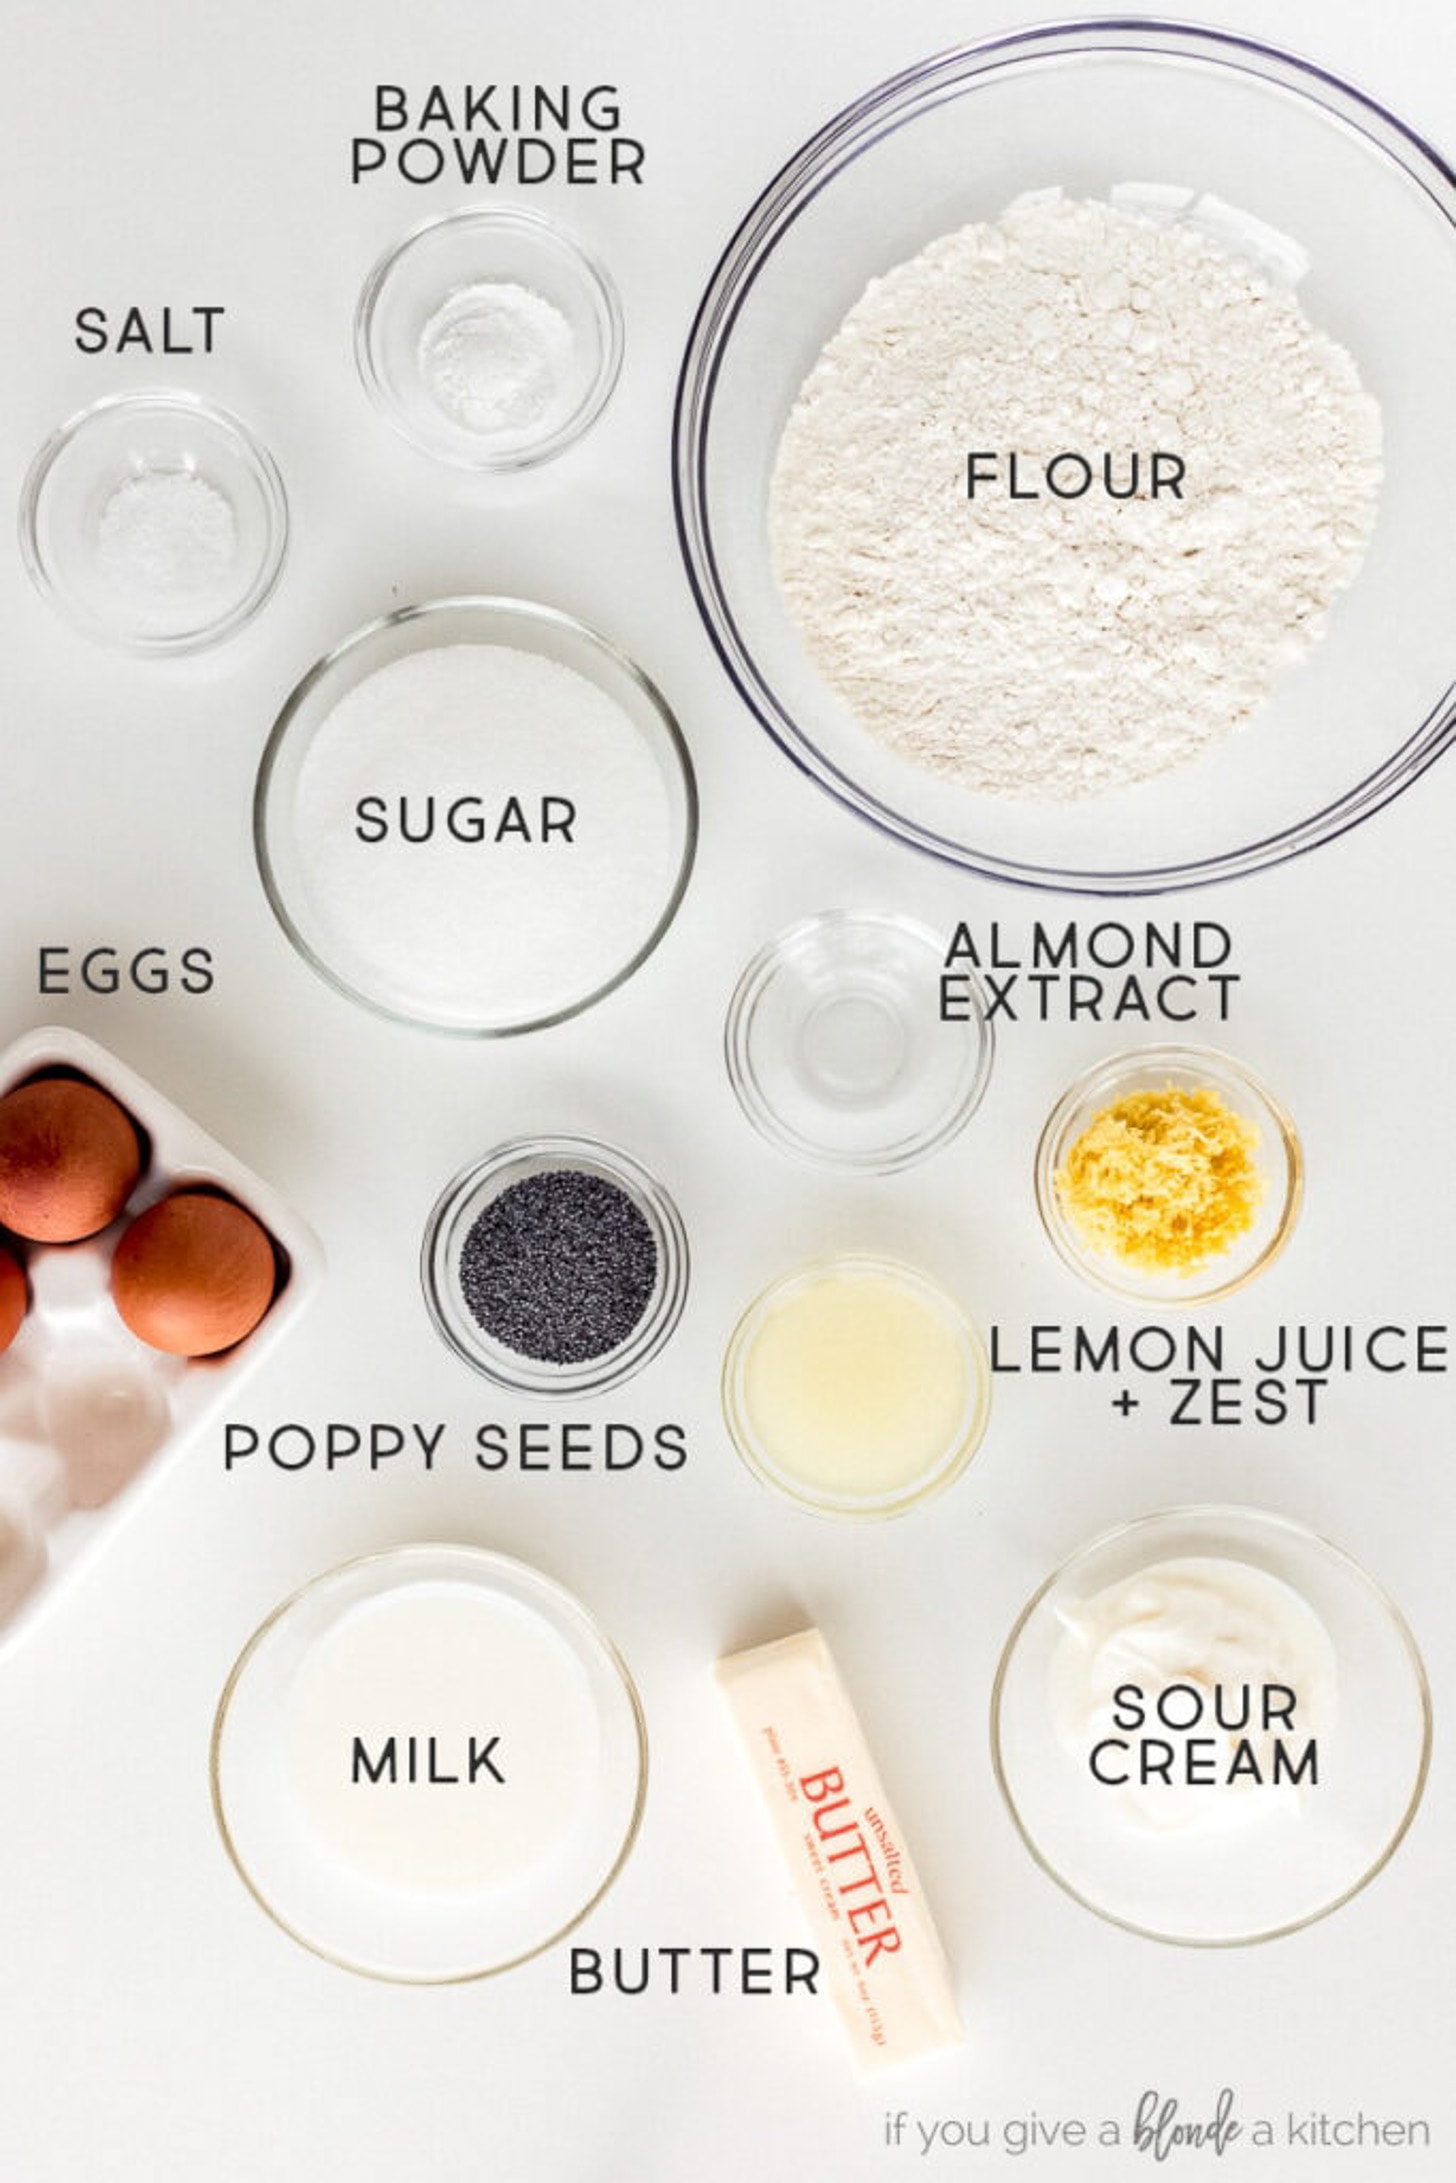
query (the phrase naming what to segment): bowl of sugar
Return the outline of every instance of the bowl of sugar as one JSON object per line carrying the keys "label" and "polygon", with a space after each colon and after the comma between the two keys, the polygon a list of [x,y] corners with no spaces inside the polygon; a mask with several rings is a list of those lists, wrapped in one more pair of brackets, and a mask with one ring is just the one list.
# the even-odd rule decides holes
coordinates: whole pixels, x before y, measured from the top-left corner
{"label": "bowl of sugar", "polygon": [[680,729],[662,696],[625,653],[570,617],[544,606],[503,598],[452,598],[400,610],[348,637],[305,675],[283,707],[263,756],[255,800],[255,846],[264,887],[283,929],[301,956],[340,992],[390,1018],[457,1035],[501,1036],[570,1018],[616,988],[645,960],[669,925],[688,881],[697,835],[694,771]]}
{"label": "bowl of sugar", "polygon": [[1341,834],[1422,775],[1456,731],[1448,567],[1456,544],[1456,443],[1446,428],[1456,312],[1456,188],[1449,166],[1366,93],[1294,58],[1236,36],[1154,22],[1089,20],[1006,34],[906,69],[833,118],[781,168],[739,225],[707,287],[683,360],[675,423],[675,494],[682,553],[710,638],[757,721],[826,792],[890,835],[997,880],[1104,895],[1193,887],[1277,863]]}

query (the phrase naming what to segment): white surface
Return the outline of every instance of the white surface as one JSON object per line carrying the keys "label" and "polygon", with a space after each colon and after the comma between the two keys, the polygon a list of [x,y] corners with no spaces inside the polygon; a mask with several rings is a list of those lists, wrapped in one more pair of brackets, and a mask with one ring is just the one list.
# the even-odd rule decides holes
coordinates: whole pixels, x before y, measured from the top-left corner
{"label": "white surface", "polygon": [[[733,1459],[716,1413],[720,1347],[744,1302],[799,1257],[848,1246],[905,1254],[963,1296],[982,1323],[1110,1318],[1058,1265],[1036,1228],[1029,1174],[1038,1125],[1068,1078],[1117,1038],[1104,1028],[1009,1027],[986,1102],[960,1141],[906,1177],[859,1182],[792,1168],[739,1115],[719,1061],[722,1010],[744,960],[788,920],[840,901],[1010,928],[1070,909],[965,880],[871,834],[798,777],[749,720],[707,647],[680,571],[668,492],[667,427],[677,357],[714,255],[765,178],[834,108],[904,63],[1040,11],[961,0],[827,10],[773,0],[654,16],[616,0],[482,10],[451,0],[206,10],[167,0],[53,9],[5,0],[2,472],[13,501],[31,453],[60,418],[103,391],[174,376],[240,411],[278,456],[293,503],[291,564],[259,622],[215,654],[162,666],[89,649],[30,590],[13,550],[0,568],[5,730],[0,1033],[63,1019],[99,1036],[298,1204],[324,1238],[331,1272],[315,1307],[230,1414],[254,1425],[383,1419],[445,1425],[437,1467],[224,1473],[221,1428],[206,1430],[44,1633],[0,1675],[0,2180],[20,2183],[308,2183],[321,2175],[454,2183],[691,2183],[997,2171],[1008,2151],[917,2153],[915,2122],[1130,2121],[1150,2087],[1201,2119],[1227,2084],[1243,2121],[1316,2109],[1430,2121],[1433,2151],[1230,2150],[1215,2172],[1369,2183],[1452,2173],[1452,1787],[1443,1738],[1453,1627],[1449,1379],[1364,1375],[1334,1389],[1321,1425],[1169,1432],[1149,1405],[1124,1422],[1095,1382],[1004,1378],[983,1452],[945,1500],[885,1528],[834,1527],[770,1498]],[[825,1628],[905,1824],[960,1981],[969,2048],[885,2088],[857,2088],[831,2011],[797,1999],[684,1996],[570,1997],[565,1950],[482,1987],[405,1992],[345,1975],[288,1944],[238,1885],[211,1828],[205,1757],[215,1697],[248,1632],[300,1580],[359,1551],[431,1535],[480,1541],[539,1563],[600,1615],[640,1682],[653,1754],[646,1823],[626,1873],[579,1937],[592,1946],[782,1946],[804,1937],[706,1672],[713,1656],[812,1618]],[[699,866],[677,924],[641,975],[580,1021],[506,1045],[454,1043],[374,1020],[316,980],[273,926],[250,857],[251,780],[272,716],[301,670],[345,632],[393,604],[469,588],[538,597],[600,625],[639,659],[677,707],[698,763],[705,819]],[[1354,1551],[1407,1611],[1433,1675],[1438,1743],[1426,1807],[1389,1871],[1335,1918],[1254,1951],[1186,1954],[1102,1926],[1033,1868],[998,1801],[987,1750],[986,1709],[998,1648],[1025,1596],[1083,1536],[1153,1506],[1241,1498],[1298,1516]],[[1229,923],[1242,977],[1225,1040],[1282,1094],[1302,1127],[1311,1179],[1303,1223],[1281,1264],[1221,1315],[1240,1346],[1287,1320],[1441,1320],[1450,1309],[1449,1100],[1455,777],[1449,761],[1373,823],[1298,865],[1164,910]],[[346,183],[348,137],[367,128],[373,84],[615,81],[627,129],[648,143],[645,187],[541,193],[612,266],[629,328],[622,385],[589,438],[543,473],[486,483],[436,468],[382,425],[354,379],[349,326],[357,286],[382,247],[460,191]],[[448,1355],[426,1321],[415,1264],[427,1209],[453,1171],[523,1127],[605,1135],[649,1163],[678,1198],[693,1240],[695,1284],[680,1331],[649,1372],[572,1417],[690,1425],[686,1467],[564,1476],[474,1469],[475,1426],[522,1415]],[[1432,0],[1229,0],[1226,18],[1357,79],[1435,140],[1456,141],[1456,17]],[[36,947],[211,945],[214,994],[37,998]],[[83,358],[70,345],[76,308],[225,304],[217,356]],[[1127,2179],[1133,2155],[1040,2142],[1013,2173]],[[904,2149],[885,2148],[886,2109],[909,2110]]]}

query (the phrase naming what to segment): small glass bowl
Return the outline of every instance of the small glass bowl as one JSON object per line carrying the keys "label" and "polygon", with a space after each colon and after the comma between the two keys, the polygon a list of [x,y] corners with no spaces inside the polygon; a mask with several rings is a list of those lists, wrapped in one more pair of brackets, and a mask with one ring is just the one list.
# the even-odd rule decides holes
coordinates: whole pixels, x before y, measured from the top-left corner
{"label": "small glass bowl", "polygon": [[[212,1798],[218,1833],[240,1877],[267,1914],[296,1942],[340,1967],[382,1980],[423,1984],[469,1981],[512,1968],[554,1944],[595,1906],[620,1871],[638,1831],[646,1790],[647,1748],[641,1705],[626,1666],[599,1626],[569,1592],[528,1565],[479,1548],[431,1542],[370,1555],[318,1576],[278,1607],[252,1636],[230,1674],[217,1709],[211,1745]],[[448,1683],[473,1682],[483,1716],[478,1731],[506,1718],[511,1761],[501,1790],[485,1784],[482,1795],[524,1793],[554,1811],[561,1807],[560,1750],[532,1745],[529,1676],[532,1649],[583,1726],[578,1745],[580,1802],[554,1845],[508,1887],[504,1882],[414,1890],[333,1855],[311,1820],[296,1774],[303,1733],[292,1714],[302,1677],[348,1621],[410,1605],[410,1596],[478,1611],[478,1656],[455,1647],[442,1675],[438,1656],[421,1675],[397,1658],[383,1696],[406,1714],[386,1724],[398,1741],[432,1733],[437,1710],[450,1713]],[[379,1692],[359,1691],[360,1707],[379,1711]],[[341,1723],[347,1733],[370,1724]],[[389,1793],[408,1794],[402,1779]]]}
{"label": "small glass bowl", "polygon": [[[26,567],[39,590],[83,635],[103,644],[141,654],[181,653],[204,648],[236,633],[256,615],[271,594],[281,571],[289,526],[283,484],[271,457],[235,416],[187,391],[143,390],[110,396],[67,420],[40,449],[25,479],[20,506],[20,544]],[[150,480],[173,480],[209,487],[231,509],[232,533],[207,580],[177,583],[178,545],[156,529],[138,539],[139,561],[129,578],[122,563],[124,540],[111,556],[108,517],[122,494]]]}
{"label": "small glass bowl", "polygon": [[948,1143],[978,1106],[989,1078],[994,1038],[978,983],[967,975],[965,1020],[943,1024],[938,1010],[943,950],[932,931],[908,917],[874,912],[835,910],[806,919],[778,935],[747,965],[729,1004],[725,1037],[727,1071],[744,1112],[768,1140],[808,1161],[839,1169],[886,1173],[905,1169]]}
{"label": "small glass bowl", "polygon": [[[925,1275],[899,1261],[848,1253],[809,1263],[774,1283],[744,1312],[729,1341],[722,1376],[722,1405],[728,1432],[742,1461],[759,1480],[805,1508],[823,1515],[865,1519],[897,1517],[948,1487],[967,1467],[983,1438],[990,1407],[990,1372],[981,1336],[957,1303]],[[911,1472],[876,1484],[835,1483],[832,1478],[795,1465],[788,1433],[776,1434],[756,1415],[752,1385],[757,1346],[780,1310],[800,1308],[815,1292],[842,1283],[882,1290],[890,1304],[907,1303],[929,1316],[951,1339],[966,1387],[933,1447]],[[869,1358],[868,1344],[862,1340],[830,1359],[819,1336],[819,1362],[841,1387],[845,1372]],[[920,1390],[916,1385],[863,1387],[860,1415]],[[814,1396],[802,1387],[791,1399],[801,1428],[814,1424],[806,1408]],[[908,1371],[903,1345],[898,1359],[878,1359],[887,1372]],[[893,1417],[886,1416],[882,1446],[893,1436]]]}
{"label": "small glass bowl", "polygon": [[[1417,1646],[1396,1607],[1351,1558],[1293,1520],[1242,1508],[1192,1507],[1148,1516],[1108,1532],[1075,1552],[1034,1594],[1006,1641],[992,1696],[991,1733],[996,1776],[1011,1816],[1036,1862],[1075,1899],[1111,1922],[1151,1938],[1193,1946],[1246,1945],[1300,1929],[1349,1900],[1387,1864],[1414,1817],[1427,1777],[1432,1725],[1429,1691]],[[1055,1665],[1090,1601],[1155,1564],[1209,1558],[1242,1564],[1290,1589],[1320,1623],[1332,1649],[1335,1692],[1331,1726],[1318,1734],[1319,1782],[1301,1789],[1296,1810],[1287,1802],[1220,1823],[1159,1829],[1118,1814],[1118,1791],[1092,1782],[1086,1748],[1069,1749],[1054,1722]],[[1134,1764],[1120,1754],[1103,1762],[1104,1770]],[[1304,1740],[1296,1702],[1291,1742]],[[1150,1709],[1148,1734],[1164,1735]]]}
{"label": "small glass bowl", "polygon": [[[687,1295],[689,1260],[686,1232],[675,1204],[662,1185],[625,1152],[590,1139],[566,1136],[513,1140],[463,1170],[444,1191],[431,1213],[422,1246],[421,1277],[430,1318],[448,1346],[465,1362],[495,1384],[518,1392],[551,1396],[577,1396],[598,1393],[631,1377],[661,1350],[678,1323]],[[655,1282],[644,1311],[625,1338],[600,1354],[573,1363],[536,1359],[510,1348],[480,1325],[465,1296],[461,1275],[462,1250],[478,1217],[508,1188],[533,1176],[562,1171],[581,1172],[604,1180],[622,1191],[645,1220],[656,1250]]]}
{"label": "small glass bowl", "polygon": [[[621,364],[623,333],[620,303],[608,273],[562,226],[536,211],[518,208],[487,211],[464,208],[423,223],[381,257],[364,283],[355,318],[355,354],[364,385],[382,414],[413,445],[444,463],[481,471],[506,471],[542,463],[570,447],[598,417],[615,384]],[[544,300],[567,321],[573,340],[571,368],[559,397],[529,424],[475,430],[455,418],[434,398],[422,368],[421,339],[440,311],[478,284],[514,286]],[[462,305],[461,324],[471,315]]]}
{"label": "small glass bowl", "polygon": [[[658,689],[629,657],[601,635],[556,609],[512,598],[464,596],[399,609],[351,634],[320,660],[295,687],[274,724],[260,767],[254,801],[254,843],[262,882],[278,921],[300,956],[339,992],[392,1020],[464,1036],[512,1036],[563,1021],[605,997],[634,973],[666,933],[686,889],[696,849],[699,810],[692,763],[679,725]],[[342,699],[379,670],[415,652],[474,644],[526,651],[572,671],[610,698],[636,729],[666,795],[674,853],[660,901],[644,898],[637,945],[603,974],[600,964],[538,1006],[516,1009],[484,991],[477,997],[405,980],[330,919],[315,898],[309,848],[296,831],[296,799],[313,743]],[[490,765],[489,721],[482,721],[481,769]]]}
{"label": "small glass bowl", "polygon": [[[1303,1157],[1292,1120],[1271,1093],[1243,1065],[1212,1049],[1170,1044],[1123,1053],[1096,1064],[1070,1086],[1044,1125],[1035,1158],[1035,1198],[1046,1234],[1066,1265],[1093,1286],[1143,1304],[1200,1305],[1235,1292],[1271,1263],[1290,1238],[1303,1196]],[[1211,1088],[1234,1114],[1253,1124],[1258,1133],[1256,1157],[1265,1181],[1264,1194],[1252,1226],[1224,1252],[1191,1269],[1143,1272],[1091,1247],[1065,1213],[1054,1179],[1073,1145],[1098,1114],[1128,1094],[1171,1088],[1192,1092]]]}

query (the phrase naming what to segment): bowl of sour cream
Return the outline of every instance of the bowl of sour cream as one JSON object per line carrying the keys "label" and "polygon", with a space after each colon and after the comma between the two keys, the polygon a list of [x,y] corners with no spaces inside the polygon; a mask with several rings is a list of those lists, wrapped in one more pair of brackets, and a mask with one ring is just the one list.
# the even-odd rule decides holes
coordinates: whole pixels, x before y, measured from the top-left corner
{"label": "bowl of sour cream", "polygon": [[1389,1861],[1413,1818],[1424,1787],[1432,1731],[1429,1692],[1416,1643],[1394,1603],[1348,1555],[1290,1519],[1246,1508],[1194,1507],[1139,1518],[1077,1549],[1034,1594],[1011,1632],[998,1671],[991,1711],[996,1772],[1012,1818],[1037,1862],[1074,1897],[1113,1922],[1158,1939],[1197,1945],[1243,1944],[1295,1930],[1345,1903]]}

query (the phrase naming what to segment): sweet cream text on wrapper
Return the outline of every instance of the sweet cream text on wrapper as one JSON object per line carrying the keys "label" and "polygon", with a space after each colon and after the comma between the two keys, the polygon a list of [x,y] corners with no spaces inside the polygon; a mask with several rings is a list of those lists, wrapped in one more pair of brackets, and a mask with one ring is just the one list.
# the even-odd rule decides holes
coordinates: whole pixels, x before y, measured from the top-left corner
{"label": "sweet cream text on wrapper", "polygon": [[810,1629],[720,1661],[717,1672],[797,1893],[808,1915],[833,1996],[863,2073],[887,2069],[963,2043],[964,2033],[950,1972],[897,1820],[888,1803],[872,1756],[821,1633]]}

